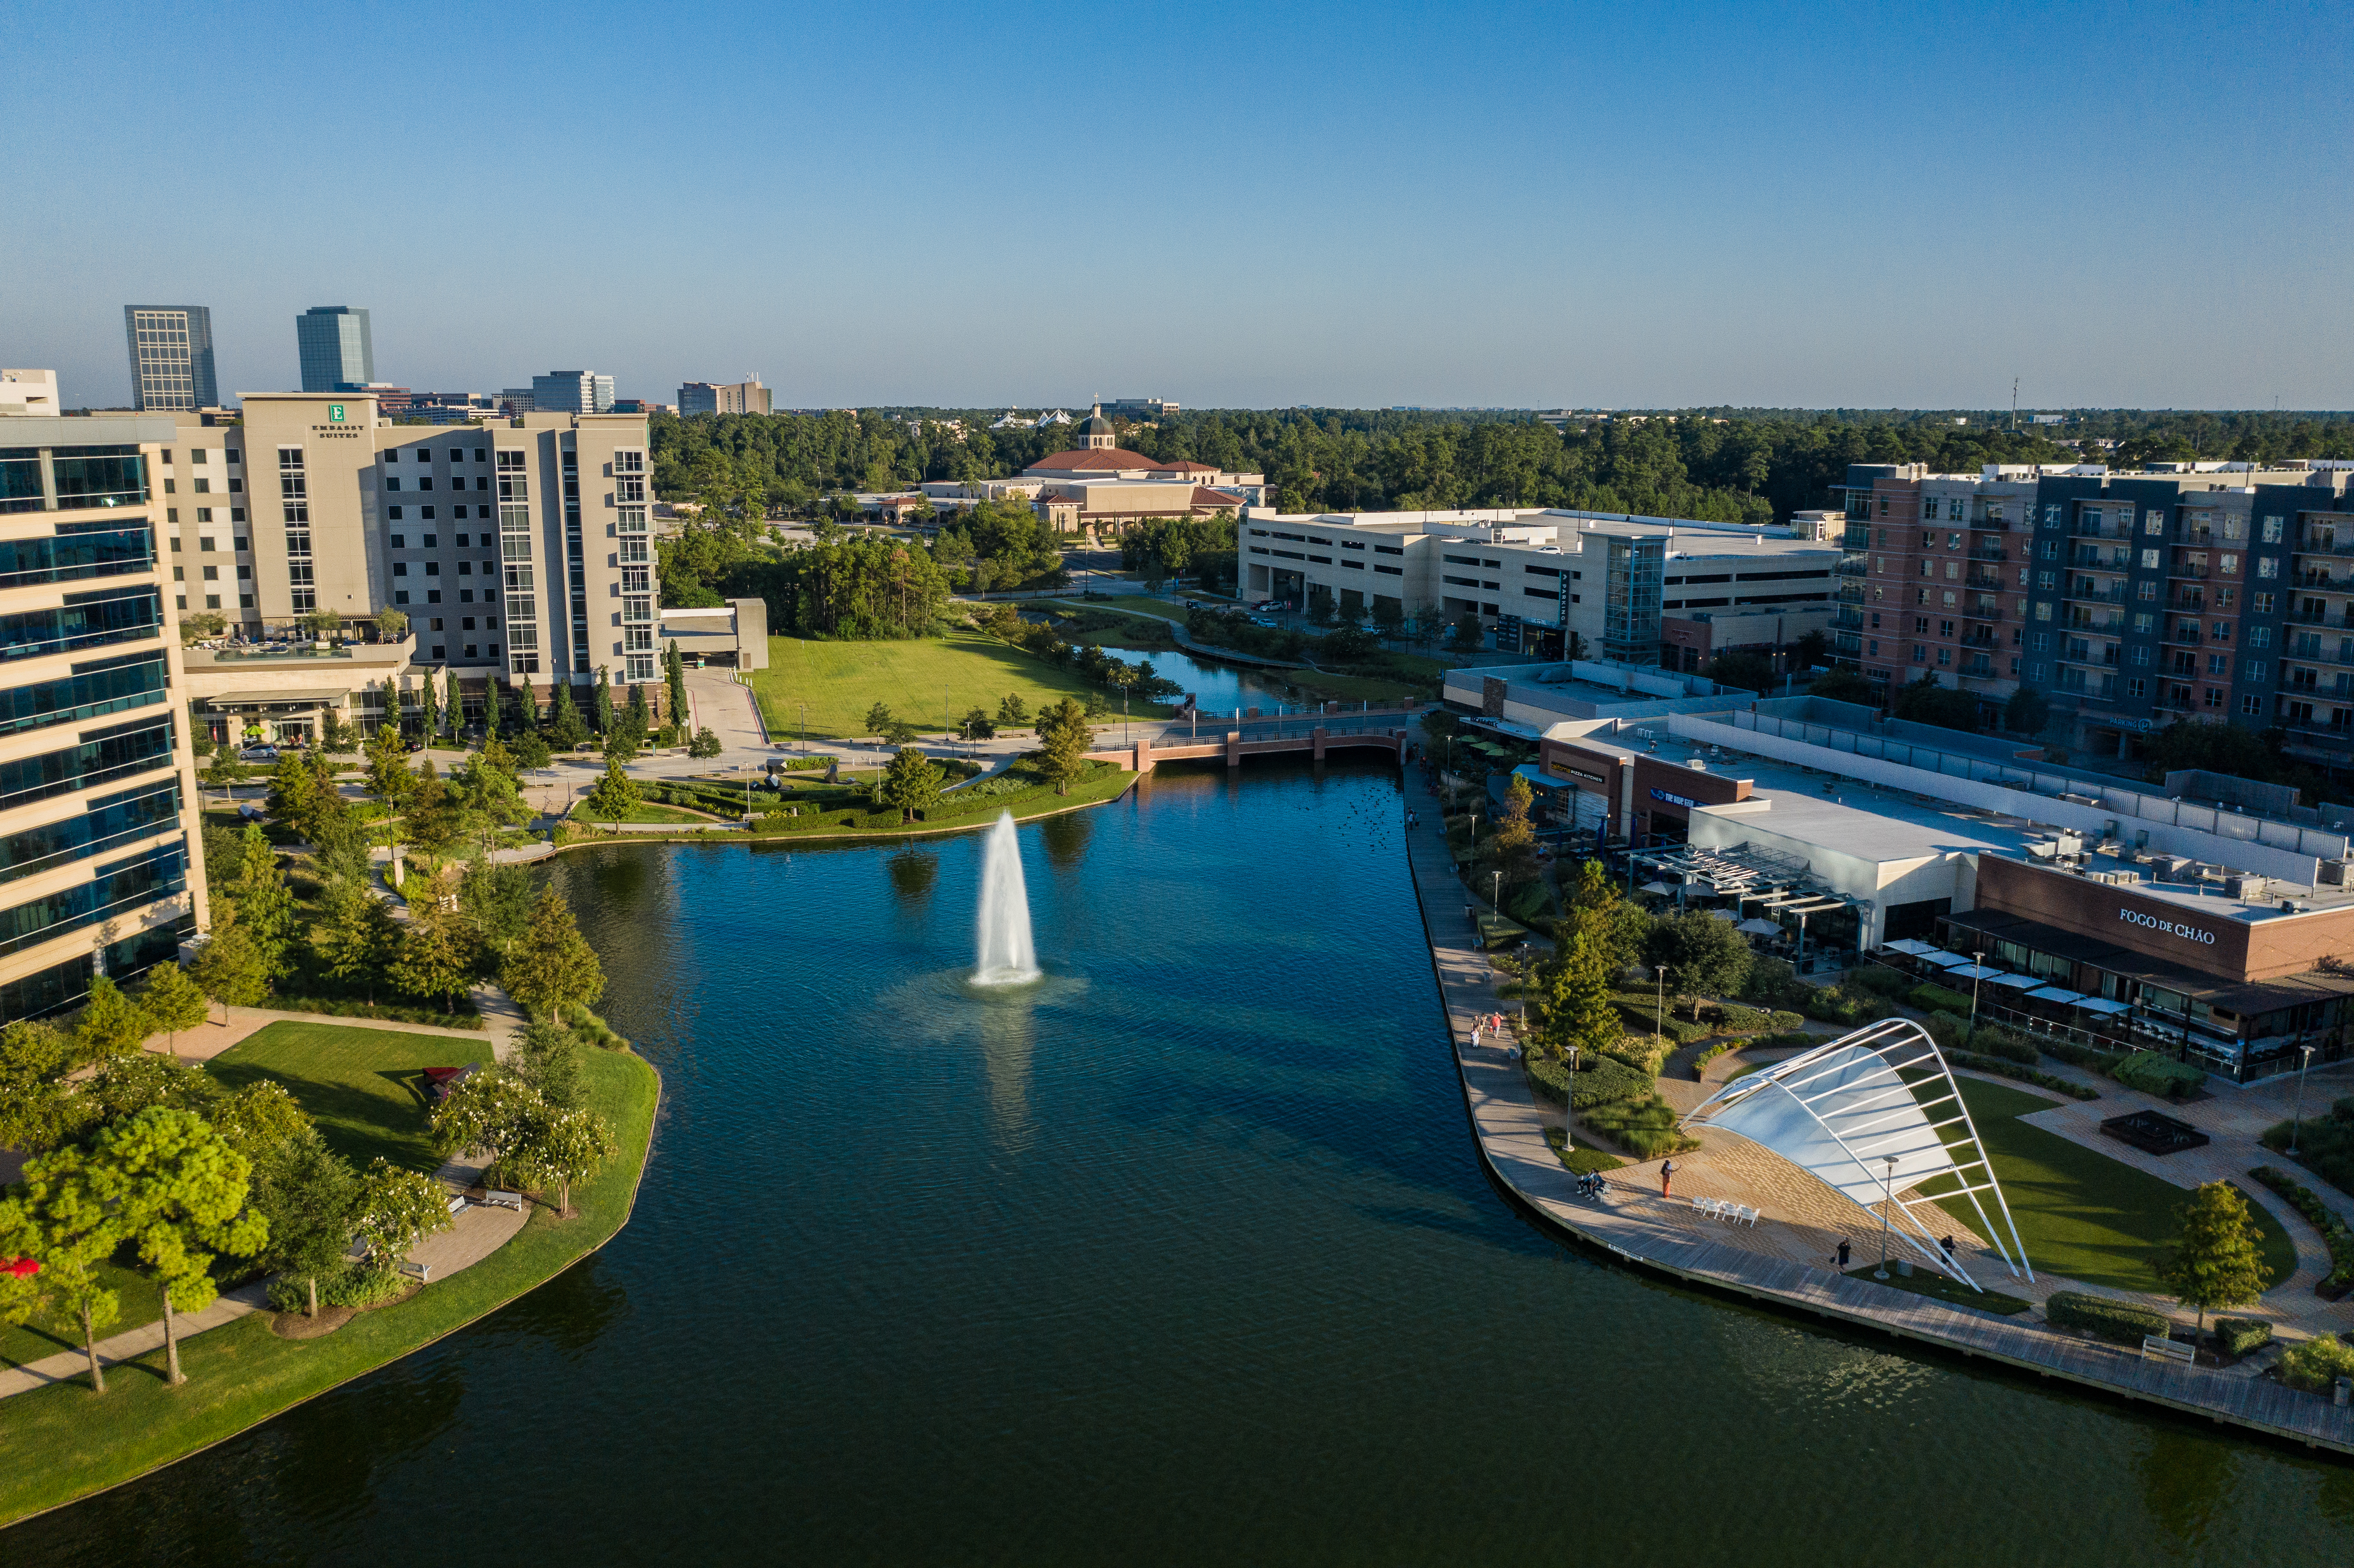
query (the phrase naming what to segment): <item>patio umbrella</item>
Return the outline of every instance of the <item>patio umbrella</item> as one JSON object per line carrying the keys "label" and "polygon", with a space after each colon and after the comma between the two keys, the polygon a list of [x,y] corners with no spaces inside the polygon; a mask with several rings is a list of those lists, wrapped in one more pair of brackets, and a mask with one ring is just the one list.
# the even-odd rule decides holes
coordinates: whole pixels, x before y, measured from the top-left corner
{"label": "patio umbrella", "polygon": [[2025,991],[2032,991],[2047,983],[2038,977],[2002,972],[1992,974],[1988,977],[1990,983]]}
{"label": "patio umbrella", "polygon": [[2004,972],[1974,963],[1947,970],[1949,977],[1970,980],[1989,980],[1997,978]]}
{"label": "patio umbrella", "polygon": [[1661,881],[1655,881],[1642,885],[1640,891],[1648,894],[1659,895],[1670,895],[1677,891],[1675,886]]}
{"label": "patio umbrella", "polygon": [[1736,928],[1744,933],[1768,936],[1780,934],[1782,927],[1776,922],[1760,917],[1752,917],[1739,923]]}
{"label": "patio umbrella", "polygon": [[1734,915],[1730,911],[1719,908],[1712,908],[1706,911],[1707,914],[1730,922],[1734,920]]}
{"label": "patio umbrella", "polygon": [[1887,942],[1883,945],[1893,950],[1911,956],[1925,956],[1934,950],[1929,945],[1914,939],[1904,938]]}

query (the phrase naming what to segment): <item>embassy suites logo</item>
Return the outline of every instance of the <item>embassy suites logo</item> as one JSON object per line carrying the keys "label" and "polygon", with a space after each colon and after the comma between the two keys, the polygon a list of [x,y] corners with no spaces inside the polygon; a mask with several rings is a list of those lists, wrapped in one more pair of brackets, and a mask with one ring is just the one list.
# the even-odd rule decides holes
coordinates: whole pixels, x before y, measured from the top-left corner
{"label": "embassy suites logo", "polygon": [[2120,906],[2119,915],[2122,921],[2150,928],[2163,933],[2206,945],[2213,945],[2216,939],[2214,933],[2161,918],[2129,907]]}

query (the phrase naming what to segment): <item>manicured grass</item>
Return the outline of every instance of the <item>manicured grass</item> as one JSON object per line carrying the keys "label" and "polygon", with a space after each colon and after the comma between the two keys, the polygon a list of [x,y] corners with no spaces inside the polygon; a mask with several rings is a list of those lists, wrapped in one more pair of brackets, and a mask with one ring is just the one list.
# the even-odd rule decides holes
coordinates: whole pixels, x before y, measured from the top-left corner
{"label": "manicured grass", "polygon": [[648,1149],[659,1086],[652,1068],[632,1054],[591,1051],[582,1075],[593,1107],[613,1128],[621,1152],[588,1182],[574,1188],[575,1218],[559,1222],[545,1208],[535,1207],[525,1226],[505,1246],[469,1269],[429,1285],[399,1305],[364,1313],[324,1339],[296,1342],[277,1338],[264,1311],[186,1341],[180,1353],[190,1382],[175,1390],[162,1383],[161,1352],[109,1368],[107,1395],[93,1396],[84,1383],[60,1384],[10,1399],[3,1405],[10,1463],[0,1468],[0,1525],[126,1480],[249,1427],[301,1401],[401,1357],[543,1283],[613,1234],[624,1222]]}
{"label": "manicured grass", "polygon": [[[642,802],[619,819],[622,823],[652,823],[707,825],[714,820],[710,814],[691,811],[654,803]],[[576,803],[569,815],[575,821],[592,827],[608,823],[611,820],[594,813],[585,800]]]}
{"label": "manicured grass", "polygon": [[[1062,669],[980,632],[960,630],[945,637],[907,641],[823,641],[776,636],[769,638],[770,668],[752,673],[753,688],[773,736],[786,741],[801,734],[801,704],[807,703],[808,735],[814,739],[865,736],[865,715],[875,703],[885,704],[897,717],[938,736],[945,710],[959,721],[974,705],[993,715],[1004,694],[1017,694],[1033,712],[1068,697],[1080,700],[1106,694],[1077,672]],[[1139,704],[1134,712],[1166,715],[1163,705]]]}
{"label": "manicured grass", "polygon": [[[79,1321],[67,1312],[42,1312],[20,1326],[0,1325],[0,1367],[13,1368],[64,1351],[81,1352],[83,1348]],[[119,1316],[98,1334],[101,1339],[158,1320],[162,1311],[160,1287],[125,1262],[110,1260],[98,1268],[103,1285],[119,1292]]]}
{"label": "manicured grass", "polygon": [[1584,1145],[1574,1145],[1564,1151],[1565,1136],[1560,1129],[1549,1128],[1544,1132],[1548,1145],[1567,1169],[1581,1174],[1621,1169],[1627,1161],[1606,1152]]}
{"label": "manicured grass", "polygon": [[490,1059],[489,1042],[414,1033],[281,1021],[267,1025],[208,1064],[215,1075],[235,1088],[263,1077],[278,1079],[316,1123],[328,1146],[358,1169],[378,1156],[429,1174],[442,1163],[432,1151],[422,1069],[430,1066],[453,1066]]}
{"label": "manicured grass", "polygon": [[[1965,1102],[1983,1139],[2031,1262],[2039,1269],[2112,1288],[2166,1294],[2151,1269],[2152,1255],[2177,1233],[2174,1213],[2190,1192],[2016,1118],[2053,1107],[2052,1099],[1978,1079],[1958,1079]],[[2279,1222],[2261,1217],[2262,1251],[2277,1286],[2296,1266],[2295,1250]],[[1967,1198],[1940,1203],[1958,1223],[1978,1226]],[[1954,1190],[1949,1177],[1925,1185],[1931,1196]],[[1942,1133],[1950,1140],[1962,1129],[1949,1127]]]}

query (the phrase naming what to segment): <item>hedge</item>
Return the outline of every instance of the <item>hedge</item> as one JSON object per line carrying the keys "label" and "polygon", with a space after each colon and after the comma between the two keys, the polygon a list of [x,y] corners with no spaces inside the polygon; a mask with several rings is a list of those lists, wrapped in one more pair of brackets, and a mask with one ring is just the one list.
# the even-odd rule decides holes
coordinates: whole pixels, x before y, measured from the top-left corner
{"label": "hedge", "polygon": [[2033,1044],[2009,1032],[1992,1025],[1982,1025],[1969,1034],[1967,1044],[1971,1051],[2004,1058],[2008,1061],[2030,1067],[2035,1066],[2041,1054]]}
{"label": "hedge", "polygon": [[2116,1063],[2109,1075],[2119,1082],[2140,1091],[2176,1099],[2184,1097],[2204,1081],[2202,1070],[2150,1051],[2136,1051]]}
{"label": "hedge", "polygon": [[2272,1340],[2274,1330],[2273,1323],[2259,1319],[2219,1316],[2213,1321],[2217,1343],[2225,1352],[2234,1356],[2243,1356]]}
{"label": "hedge", "polygon": [[1596,1059],[1591,1069],[1577,1072],[1568,1088],[1572,1108],[1584,1111],[1607,1104],[1645,1098],[1654,1094],[1654,1079],[1620,1062],[1606,1057]]}
{"label": "hedge", "polygon": [[1917,984],[1913,978],[1896,969],[1874,963],[1860,969],[1848,978],[1851,980],[1882,996],[1892,1000],[1907,992]]}
{"label": "hedge", "polygon": [[2081,1330],[2101,1339],[2137,1346],[2145,1336],[2166,1337],[2172,1325],[2160,1313],[2080,1292],[2055,1292],[2045,1303],[2045,1318],[2052,1325]]}
{"label": "hedge", "polygon": [[2251,1176],[2284,1198],[2323,1235],[2332,1255],[2332,1269],[2327,1277],[2316,1286],[2317,1293],[2336,1300],[2354,1288],[2354,1232],[2312,1192],[2283,1170],[2267,1165],[2251,1169]]}
{"label": "hedge", "polygon": [[1914,988],[1907,996],[1908,1002],[1925,1012],[1944,1012],[1966,1016],[1971,1010],[1971,1000],[1967,995],[1934,984],[1924,984]]}
{"label": "hedge", "polygon": [[1672,1012],[1673,998],[1667,999],[1667,1007],[1661,1007],[1656,997],[1620,995],[1613,999],[1630,1028],[1648,1035],[1653,1032],[1656,1019],[1658,1032],[1677,1044],[1690,1044],[1707,1037],[1716,1032],[1713,1026],[1677,1019]]}
{"label": "hedge", "polygon": [[1693,1078],[1697,1081],[1702,1077],[1705,1066],[1720,1056],[1733,1050],[1745,1048],[1749,1042],[1744,1041],[1722,1041],[1704,1049],[1696,1055],[1691,1065]]}
{"label": "hedge", "polygon": [[1801,1010],[1807,1018],[1850,1026],[1878,1021],[1891,1015],[1892,1010],[1887,1002],[1867,991],[1847,990],[1844,984],[1815,991],[1804,1001]]}
{"label": "hedge", "polygon": [[1825,1042],[1795,1024],[1790,1029],[1755,1037],[1743,1044],[1744,1048],[1755,1049],[1795,1047],[1811,1047]]}
{"label": "hedge", "polygon": [[1953,1065],[2023,1082],[2083,1101],[2100,1097],[2097,1090],[2000,1058],[1982,1056],[1967,1052],[1946,1052],[1947,1061]]}
{"label": "hedge", "polygon": [[1523,1054],[1524,1071],[1533,1091],[1556,1103],[1565,1101],[1569,1092],[1569,1076],[1565,1065],[1558,1060],[1532,1051]]}
{"label": "hedge", "polygon": [[1621,1143],[1644,1160],[1700,1147],[1697,1141],[1676,1129],[1677,1111],[1664,1099],[1654,1094],[1642,1100],[1618,1100],[1596,1107],[1584,1117],[1588,1127]]}

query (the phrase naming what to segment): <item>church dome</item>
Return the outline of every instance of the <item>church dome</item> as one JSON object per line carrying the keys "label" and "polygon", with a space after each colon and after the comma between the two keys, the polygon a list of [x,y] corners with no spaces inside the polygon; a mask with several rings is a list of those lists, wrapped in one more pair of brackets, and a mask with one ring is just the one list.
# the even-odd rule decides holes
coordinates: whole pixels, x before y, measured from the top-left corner
{"label": "church dome", "polygon": [[1115,446],[1116,437],[1112,422],[1103,415],[1099,404],[1094,405],[1089,417],[1081,428],[1082,448],[1091,450],[1108,450]]}

